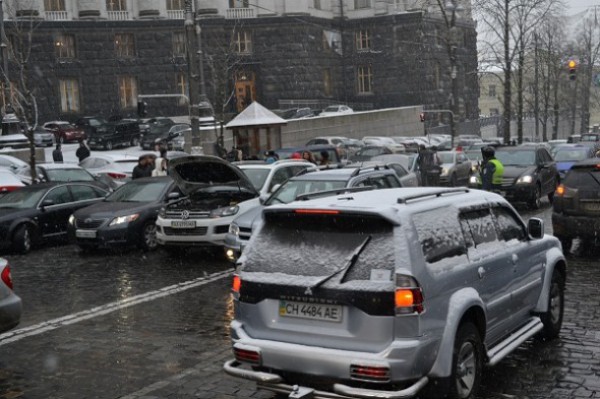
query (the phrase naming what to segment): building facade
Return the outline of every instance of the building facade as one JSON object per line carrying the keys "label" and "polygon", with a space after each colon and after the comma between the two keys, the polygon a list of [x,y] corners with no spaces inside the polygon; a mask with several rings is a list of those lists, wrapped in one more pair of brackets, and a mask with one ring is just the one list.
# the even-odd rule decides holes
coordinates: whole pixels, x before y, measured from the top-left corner
{"label": "building facade", "polygon": [[[358,110],[420,105],[432,109],[447,109],[451,95],[451,80],[455,78],[460,88],[458,98],[461,120],[475,120],[479,115],[475,26],[468,5],[453,5],[458,17],[449,30],[435,1],[429,6],[425,0],[231,0],[193,0],[193,12],[201,40],[192,51],[201,53],[205,91],[218,117],[239,112],[252,101],[258,101],[270,109],[302,107],[321,108],[329,104],[344,103]],[[188,113],[186,98],[190,82],[186,52],[188,44],[184,30],[185,0],[9,0],[5,3],[5,27],[9,44],[9,80],[14,83],[13,102],[18,102],[17,80],[22,71],[30,91],[35,95],[40,120],[69,119],[91,114],[135,116],[138,96],[145,95],[149,115],[179,115]],[[429,123],[444,122],[444,115],[433,115]],[[449,64],[450,48],[457,62],[454,71]],[[200,84],[198,77],[192,76],[191,84]]]}

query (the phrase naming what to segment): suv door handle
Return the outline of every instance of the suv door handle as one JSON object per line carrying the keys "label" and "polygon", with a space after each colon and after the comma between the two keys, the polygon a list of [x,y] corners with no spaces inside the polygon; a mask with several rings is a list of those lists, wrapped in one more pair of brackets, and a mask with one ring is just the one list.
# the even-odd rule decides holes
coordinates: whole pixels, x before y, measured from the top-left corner
{"label": "suv door handle", "polygon": [[478,270],[478,274],[480,279],[482,279],[483,278],[485,274],[485,270],[484,267],[479,267]]}
{"label": "suv door handle", "polygon": [[512,254],[511,260],[514,266],[515,265],[516,265],[519,259],[518,255],[516,254]]}

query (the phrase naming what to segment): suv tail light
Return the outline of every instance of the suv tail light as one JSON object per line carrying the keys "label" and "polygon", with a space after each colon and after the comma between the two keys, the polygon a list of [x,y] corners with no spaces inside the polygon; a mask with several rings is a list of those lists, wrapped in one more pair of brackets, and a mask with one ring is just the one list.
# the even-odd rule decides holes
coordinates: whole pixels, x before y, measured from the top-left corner
{"label": "suv tail light", "polygon": [[13,287],[13,284],[9,265],[7,264],[5,268],[3,270],[1,274],[1,279],[7,287],[8,286],[12,291]]}
{"label": "suv tail light", "polygon": [[390,372],[389,367],[385,366],[371,366],[352,364],[350,367],[350,376],[352,379],[356,379],[364,381],[375,382],[390,382]]}
{"label": "suv tail light", "polygon": [[235,359],[240,362],[243,362],[258,365],[261,363],[261,357],[260,352],[251,350],[243,349],[234,346],[233,350]]}
{"label": "suv tail light", "polygon": [[242,282],[240,277],[238,276],[240,275],[233,275],[232,287],[232,291],[235,297],[238,298],[240,293],[241,285]]}
{"label": "suv tail light", "polygon": [[563,196],[564,195],[566,190],[564,185],[562,184],[560,184],[556,189],[555,194],[559,196]]}
{"label": "suv tail light", "polygon": [[400,275],[396,275],[396,288],[394,297],[395,301],[395,311],[397,315],[412,314],[416,312],[420,314],[424,311],[422,290],[414,278],[410,276]]}

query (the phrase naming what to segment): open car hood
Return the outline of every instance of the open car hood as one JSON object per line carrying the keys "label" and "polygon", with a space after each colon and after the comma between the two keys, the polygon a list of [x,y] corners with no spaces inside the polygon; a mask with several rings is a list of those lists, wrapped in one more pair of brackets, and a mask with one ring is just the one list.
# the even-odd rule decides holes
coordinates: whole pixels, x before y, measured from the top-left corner
{"label": "open car hood", "polygon": [[196,191],[207,187],[218,186],[238,187],[245,191],[253,193],[257,196],[260,195],[246,176],[239,168],[220,158],[212,156],[191,155],[173,159],[169,161],[168,172],[182,192],[186,195],[190,195]]}

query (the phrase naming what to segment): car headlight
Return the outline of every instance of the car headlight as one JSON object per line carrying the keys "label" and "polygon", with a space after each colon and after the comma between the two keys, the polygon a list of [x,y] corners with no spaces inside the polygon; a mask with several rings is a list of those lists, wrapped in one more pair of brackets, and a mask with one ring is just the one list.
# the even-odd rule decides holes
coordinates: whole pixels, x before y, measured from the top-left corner
{"label": "car headlight", "polygon": [[240,229],[238,225],[235,223],[231,223],[229,227],[228,233],[237,236],[239,236]]}
{"label": "car headlight", "polygon": [[139,218],[139,214],[131,214],[133,215],[129,215],[116,217],[110,222],[109,226],[113,226],[125,223],[133,222]]}
{"label": "car headlight", "polygon": [[234,215],[238,213],[239,209],[240,208],[236,205],[237,206],[232,206],[219,208],[215,209],[210,212],[210,217],[212,218],[225,217]]}
{"label": "car headlight", "polygon": [[445,167],[443,167],[441,171],[441,176],[445,176],[448,175],[449,171],[449,169]]}
{"label": "car headlight", "polygon": [[477,176],[471,176],[469,179],[469,183],[472,184],[478,184],[478,180]]}
{"label": "car headlight", "polygon": [[523,175],[525,176],[521,176],[517,181],[517,184],[529,184],[533,182],[533,177],[530,175]]}
{"label": "car headlight", "polygon": [[159,211],[158,216],[159,217],[164,219],[166,216],[166,209],[165,207],[161,207]]}
{"label": "car headlight", "polygon": [[75,225],[75,219],[74,215],[70,215],[69,220],[68,218],[68,223],[73,226]]}

